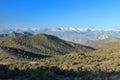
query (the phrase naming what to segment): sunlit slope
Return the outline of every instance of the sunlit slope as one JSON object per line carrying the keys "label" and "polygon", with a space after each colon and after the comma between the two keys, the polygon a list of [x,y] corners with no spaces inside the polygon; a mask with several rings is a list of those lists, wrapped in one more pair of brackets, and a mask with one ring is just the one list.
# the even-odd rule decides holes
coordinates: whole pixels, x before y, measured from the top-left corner
{"label": "sunlit slope", "polygon": [[79,52],[83,53],[85,52],[89,52],[95,49],[92,48],[87,46],[86,46],[69,42],[62,40],[57,37],[51,35],[43,34],[37,34],[39,35],[29,36],[31,37],[26,36],[12,37],[6,39],[0,42],[0,44],[1,46],[14,48],[21,49],[31,52],[39,54],[66,54],[72,52]]}
{"label": "sunlit slope", "polygon": [[82,43],[82,44],[96,48],[105,48],[119,44],[120,44],[120,39],[118,38],[108,38],[106,39],[94,41],[89,41]]}

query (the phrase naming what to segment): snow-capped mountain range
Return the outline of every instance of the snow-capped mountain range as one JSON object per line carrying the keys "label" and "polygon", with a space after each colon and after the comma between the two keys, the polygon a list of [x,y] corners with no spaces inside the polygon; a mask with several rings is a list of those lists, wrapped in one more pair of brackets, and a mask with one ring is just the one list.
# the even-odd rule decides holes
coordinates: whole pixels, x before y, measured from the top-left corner
{"label": "snow-capped mountain range", "polygon": [[15,28],[1,29],[0,31],[0,35],[1,33],[4,34],[9,33],[14,31],[17,32],[30,32],[34,34],[37,34],[41,32],[41,31],[45,32],[49,31],[56,32],[60,31],[61,32],[69,31],[82,32],[91,31],[94,29],[84,28],[77,28],[70,27],[66,28]]}
{"label": "snow-capped mountain range", "polygon": [[30,34],[35,34],[44,33],[53,35],[65,40],[74,42],[79,43],[91,40],[99,40],[107,38],[120,38],[120,31],[116,30],[99,30],[95,29],[83,28],[76,28],[70,27],[68,28],[16,28],[6,29],[0,30],[0,34],[8,34],[12,32],[20,33],[27,32],[32,33]]}

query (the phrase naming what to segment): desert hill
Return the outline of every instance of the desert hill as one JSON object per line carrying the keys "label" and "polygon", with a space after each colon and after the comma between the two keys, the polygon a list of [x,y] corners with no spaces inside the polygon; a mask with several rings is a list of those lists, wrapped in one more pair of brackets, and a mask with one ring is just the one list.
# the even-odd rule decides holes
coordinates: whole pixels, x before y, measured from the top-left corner
{"label": "desert hill", "polygon": [[108,38],[106,39],[93,41],[89,41],[82,43],[82,44],[93,47],[98,49],[99,48],[105,48],[119,44],[120,44],[120,39],[118,38]]}
{"label": "desert hill", "polygon": [[72,52],[82,52],[80,53],[88,52],[94,50],[94,48],[78,44],[62,40],[57,37],[51,35],[43,34],[36,34],[38,35],[30,36],[23,36],[13,37],[9,37],[1,41],[0,40],[0,45],[4,47],[8,47],[13,48],[21,49],[31,52],[39,54],[66,54]]}

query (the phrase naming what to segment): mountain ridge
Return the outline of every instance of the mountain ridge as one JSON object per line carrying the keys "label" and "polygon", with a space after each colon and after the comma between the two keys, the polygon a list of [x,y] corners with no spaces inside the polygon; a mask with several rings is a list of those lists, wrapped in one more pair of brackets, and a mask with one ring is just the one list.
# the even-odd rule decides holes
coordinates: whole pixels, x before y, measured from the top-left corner
{"label": "mountain ridge", "polygon": [[83,28],[77,28],[69,27],[67,28],[27,28],[13,29],[7,30],[3,31],[5,30],[0,30],[1,33],[6,32],[6,34],[10,34],[9,33],[14,31],[15,32],[17,33],[28,32],[34,35],[37,34],[43,33],[53,35],[65,40],[70,41],[77,43],[85,42],[91,40],[95,40],[93,41],[98,40],[100,40],[108,38],[120,38],[120,31],[118,30],[99,30],[95,29]]}
{"label": "mountain ridge", "polygon": [[94,50],[94,48],[78,44],[66,41],[59,38],[55,36],[44,34],[36,34],[38,35],[30,36],[23,36],[13,37],[9,37],[1,41],[0,40],[0,45],[2,46],[14,48],[18,48],[23,49],[28,51],[33,52],[40,54],[42,53],[45,54],[65,54],[71,52],[81,52],[81,53]]}

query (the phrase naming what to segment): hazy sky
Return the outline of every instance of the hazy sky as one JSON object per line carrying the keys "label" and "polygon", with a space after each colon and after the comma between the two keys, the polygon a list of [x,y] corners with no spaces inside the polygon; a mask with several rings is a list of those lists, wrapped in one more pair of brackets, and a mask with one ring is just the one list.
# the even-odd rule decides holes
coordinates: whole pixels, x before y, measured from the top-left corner
{"label": "hazy sky", "polygon": [[107,28],[120,29],[120,0],[0,0],[0,28],[9,27],[20,27],[18,28],[25,27],[79,27],[86,28],[84,27],[91,28],[95,28],[102,29]]}

